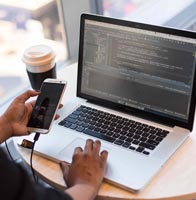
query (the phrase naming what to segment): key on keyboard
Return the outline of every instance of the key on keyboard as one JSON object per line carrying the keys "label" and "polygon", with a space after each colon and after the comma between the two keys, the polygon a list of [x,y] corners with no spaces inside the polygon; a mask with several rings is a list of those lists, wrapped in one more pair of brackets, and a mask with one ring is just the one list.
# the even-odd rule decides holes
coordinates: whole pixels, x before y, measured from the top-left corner
{"label": "key on keyboard", "polygon": [[98,138],[115,144],[134,151],[148,155],[154,150],[167,135],[170,132],[159,128],[131,120],[112,114],[101,111],[85,106],[81,106],[73,112],[59,123],[59,125],[81,132],[88,135],[93,136]]}

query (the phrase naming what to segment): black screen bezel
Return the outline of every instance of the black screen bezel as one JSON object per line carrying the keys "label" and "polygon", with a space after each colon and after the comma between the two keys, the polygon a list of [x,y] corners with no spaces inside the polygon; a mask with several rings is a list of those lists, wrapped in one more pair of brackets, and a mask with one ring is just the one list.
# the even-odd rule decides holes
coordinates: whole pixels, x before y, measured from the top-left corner
{"label": "black screen bezel", "polygon": [[194,77],[192,95],[190,106],[190,110],[187,122],[179,119],[174,119],[169,116],[162,116],[147,112],[148,111],[140,110],[135,108],[131,108],[127,106],[118,104],[86,94],[81,91],[83,60],[84,33],[85,27],[85,20],[92,20],[100,22],[104,22],[117,25],[142,29],[147,30],[174,35],[181,36],[193,39],[196,39],[196,33],[189,31],[176,29],[172,28],[146,24],[135,22],[118,19],[111,18],[102,16],[83,13],[81,16],[80,28],[79,49],[78,66],[77,89],[77,96],[83,98],[84,98],[93,103],[110,108],[133,115],[141,117],[149,120],[149,119],[160,123],[168,125],[172,127],[177,126],[188,129],[192,131],[193,127],[195,111],[196,99],[196,71]]}

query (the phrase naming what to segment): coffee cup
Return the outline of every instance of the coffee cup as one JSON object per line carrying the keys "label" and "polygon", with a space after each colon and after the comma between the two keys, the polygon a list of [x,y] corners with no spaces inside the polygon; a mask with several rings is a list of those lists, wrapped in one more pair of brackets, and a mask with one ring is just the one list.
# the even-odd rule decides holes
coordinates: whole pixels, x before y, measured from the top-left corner
{"label": "coffee cup", "polygon": [[44,45],[35,45],[37,46],[32,46],[25,50],[23,55],[22,60],[26,65],[26,69],[31,85],[31,87],[35,90],[40,90],[42,83],[46,78],[56,78],[56,71],[55,54],[53,50],[53,49],[48,46]]}

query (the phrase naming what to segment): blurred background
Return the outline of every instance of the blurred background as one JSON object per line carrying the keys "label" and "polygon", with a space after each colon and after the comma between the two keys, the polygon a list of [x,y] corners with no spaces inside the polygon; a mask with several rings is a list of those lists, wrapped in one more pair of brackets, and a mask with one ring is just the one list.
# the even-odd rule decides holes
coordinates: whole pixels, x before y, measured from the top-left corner
{"label": "blurred background", "polygon": [[[196,0],[124,0],[82,0],[81,2],[77,0],[5,0],[0,0],[0,105],[2,104],[13,95],[13,92],[19,91],[26,86],[28,86],[26,71],[24,63],[21,60],[22,54],[27,47],[38,44],[46,44],[52,47],[56,51],[57,55],[56,60],[59,62],[63,62],[69,59],[69,54],[68,50],[70,45],[65,38],[66,34],[65,26],[63,24],[67,20],[71,21],[72,18],[62,20],[63,16],[65,19],[67,16],[62,14],[62,11],[66,12],[70,6],[74,5],[74,12],[80,12],[77,10],[81,10],[81,5],[89,5],[90,12],[112,17],[141,22],[160,25],[169,26],[182,29],[187,29],[192,31],[196,31]],[[72,15],[77,14],[73,12]]]}
{"label": "blurred background", "polygon": [[13,90],[15,91],[16,89],[20,90],[24,85],[29,83],[26,80],[26,69],[24,64],[21,60],[22,55],[25,49],[30,46],[38,44],[47,44],[53,48],[58,53],[56,60],[63,60],[67,58],[66,46],[62,38],[62,32],[59,20],[59,16],[56,1],[52,0],[5,0],[0,0],[0,96],[1,98],[0,103],[4,101],[4,98],[8,99],[8,95],[11,95]]}

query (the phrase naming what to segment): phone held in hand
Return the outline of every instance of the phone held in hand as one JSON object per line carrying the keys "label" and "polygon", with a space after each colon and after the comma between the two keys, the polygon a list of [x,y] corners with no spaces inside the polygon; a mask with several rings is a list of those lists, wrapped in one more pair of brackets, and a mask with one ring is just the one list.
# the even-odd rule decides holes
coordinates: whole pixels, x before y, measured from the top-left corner
{"label": "phone held in hand", "polygon": [[54,119],[58,108],[64,93],[66,86],[67,82],[63,80],[53,79],[46,79],[42,84],[40,91],[41,92],[37,99],[32,112],[29,120],[27,126],[29,132],[36,132],[44,134],[48,133],[50,130]]}

